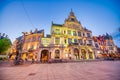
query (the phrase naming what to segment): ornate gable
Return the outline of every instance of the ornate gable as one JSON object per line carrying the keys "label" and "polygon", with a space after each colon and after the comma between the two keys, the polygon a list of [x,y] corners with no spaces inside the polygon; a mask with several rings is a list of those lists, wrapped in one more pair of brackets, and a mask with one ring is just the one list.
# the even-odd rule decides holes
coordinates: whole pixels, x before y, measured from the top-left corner
{"label": "ornate gable", "polygon": [[66,18],[63,26],[76,29],[82,29],[81,23],[79,22],[74,14],[74,13],[71,9],[71,11],[67,19]]}

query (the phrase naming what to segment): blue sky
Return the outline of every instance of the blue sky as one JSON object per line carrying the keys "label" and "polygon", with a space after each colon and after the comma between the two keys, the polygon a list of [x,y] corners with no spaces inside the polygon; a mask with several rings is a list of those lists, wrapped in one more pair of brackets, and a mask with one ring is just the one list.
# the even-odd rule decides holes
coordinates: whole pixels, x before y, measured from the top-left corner
{"label": "blue sky", "polygon": [[36,28],[41,29],[45,29],[45,34],[49,34],[50,32],[51,25],[52,21],[55,23],[59,24],[63,24],[65,19],[66,18],[67,18],[71,9],[72,7],[72,9],[75,14],[77,18],[82,24],[83,26],[92,31],[93,35],[101,35],[106,33],[106,32],[112,35],[114,39],[116,45],[120,47],[120,41],[119,43],[120,36],[120,32],[119,34],[118,29],[120,26],[120,1],[118,0],[0,0],[0,32],[2,33],[6,33],[13,42],[17,37],[21,36],[23,31],[28,31],[33,30]]}

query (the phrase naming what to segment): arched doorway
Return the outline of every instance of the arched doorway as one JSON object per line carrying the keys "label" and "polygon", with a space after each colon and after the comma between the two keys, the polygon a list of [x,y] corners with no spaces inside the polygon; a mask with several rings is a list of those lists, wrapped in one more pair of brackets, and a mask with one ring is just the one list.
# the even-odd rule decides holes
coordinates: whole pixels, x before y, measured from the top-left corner
{"label": "arched doorway", "polygon": [[88,50],[89,58],[89,59],[93,59],[93,55],[92,51]]}
{"label": "arched doorway", "polygon": [[58,50],[55,50],[55,59],[59,59],[60,57],[60,50],[56,49]]}
{"label": "arched doorway", "polygon": [[27,58],[29,61],[33,61],[31,60],[34,59],[34,54],[31,52],[29,52]]}
{"label": "arched doorway", "polygon": [[49,55],[49,51],[47,50],[42,50],[41,53],[41,59],[40,57],[41,62],[44,62],[42,63],[47,62],[48,62]]}
{"label": "arched doorway", "polygon": [[76,47],[74,50],[74,56],[77,58],[75,59],[80,59],[79,56],[79,51]]}
{"label": "arched doorway", "polygon": [[81,51],[82,55],[81,57],[82,59],[86,59],[86,52],[83,48]]}

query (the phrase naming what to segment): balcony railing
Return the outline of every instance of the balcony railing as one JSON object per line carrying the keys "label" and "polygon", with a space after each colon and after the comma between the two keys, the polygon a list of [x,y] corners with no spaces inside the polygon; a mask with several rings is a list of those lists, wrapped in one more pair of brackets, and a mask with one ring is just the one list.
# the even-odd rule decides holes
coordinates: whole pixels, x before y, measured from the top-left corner
{"label": "balcony railing", "polygon": [[87,44],[87,46],[92,46],[92,44]]}

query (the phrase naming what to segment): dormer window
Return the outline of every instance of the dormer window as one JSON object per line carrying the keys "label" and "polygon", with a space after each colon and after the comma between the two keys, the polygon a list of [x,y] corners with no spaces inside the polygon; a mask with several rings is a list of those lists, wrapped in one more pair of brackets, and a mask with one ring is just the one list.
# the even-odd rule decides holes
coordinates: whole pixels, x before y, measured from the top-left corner
{"label": "dormer window", "polygon": [[75,21],[75,19],[73,18],[71,18],[71,21]]}

